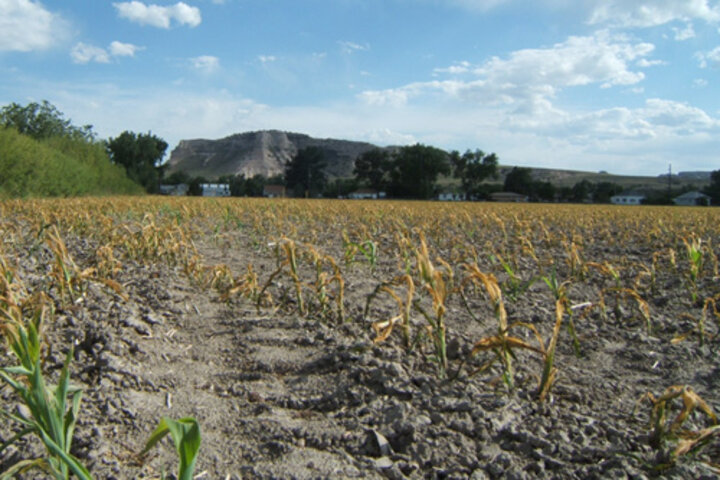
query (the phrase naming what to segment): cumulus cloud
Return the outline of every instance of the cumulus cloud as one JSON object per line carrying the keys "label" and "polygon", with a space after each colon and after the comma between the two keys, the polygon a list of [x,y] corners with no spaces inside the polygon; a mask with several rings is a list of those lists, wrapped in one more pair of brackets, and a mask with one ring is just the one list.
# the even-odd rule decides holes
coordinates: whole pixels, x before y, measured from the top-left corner
{"label": "cumulus cloud", "polygon": [[513,105],[519,112],[552,109],[549,102],[562,88],[598,84],[606,88],[617,85],[635,85],[644,79],[644,73],[631,70],[631,64],[648,56],[655,49],[652,44],[641,42],[632,42],[626,37],[601,31],[592,36],[580,37],[570,37],[564,42],[543,49],[524,49],[513,52],[506,58],[494,57],[479,66],[473,66],[466,62],[455,65],[447,69],[436,69],[433,73],[469,73],[474,77],[467,80],[454,79],[412,83],[395,89],[362,92],[361,98],[369,104],[398,106],[407,103],[410,99],[424,95],[440,95],[476,103]]}
{"label": "cumulus cloud", "polygon": [[692,23],[687,23],[685,28],[681,28],[673,27],[672,29],[675,34],[674,39],[678,41],[682,41],[690,39],[696,36]]}
{"label": "cumulus cloud", "polygon": [[102,63],[110,63],[111,57],[128,56],[134,56],[135,52],[143,48],[129,43],[124,43],[117,41],[113,41],[107,49],[93,45],[80,42],[73,47],[70,53],[73,63],[84,64],[91,62]]}
{"label": "cumulus cloud", "polygon": [[698,59],[700,68],[706,68],[709,66],[713,68],[717,68],[720,67],[720,46],[719,46],[708,52],[699,52],[694,56]]}
{"label": "cumulus cloud", "polygon": [[120,17],[142,25],[148,25],[160,28],[170,28],[173,21],[180,25],[187,25],[191,27],[195,27],[201,23],[202,19],[200,10],[196,7],[190,6],[183,2],[179,2],[173,5],[167,6],[162,6],[153,4],[147,5],[139,1],[134,0],[129,2],[123,2],[113,3]]}
{"label": "cumulus cloud", "polygon": [[103,48],[79,42],[72,49],[70,54],[74,63],[85,64],[90,62],[105,63],[110,63],[110,57],[107,51]]}
{"label": "cumulus cloud", "polygon": [[208,74],[213,73],[219,69],[220,65],[219,58],[214,56],[206,55],[195,57],[190,59],[191,64],[193,68],[203,73]]}
{"label": "cumulus cloud", "polygon": [[720,21],[720,6],[710,6],[708,0],[604,0],[598,2],[591,14],[589,24],[607,24],[624,27],[649,27],[663,25],[677,20],[686,21],[697,19],[713,23]]}
{"label": "cumulus cloud", "polygon": [[27,0],[0,0],[0,51],[18,51],[25,52],[50,48],[67,35],[67,26],[65,21],[60,17],[46,10],[40,3]]}
{"label": "cumulus cloud", "polygon": [[117,41],[112,41],[109,47],[109,51],[111,55],[116,56],[128,56],[133,57],[137,51],[143,48],[129,43],[124,43]]}

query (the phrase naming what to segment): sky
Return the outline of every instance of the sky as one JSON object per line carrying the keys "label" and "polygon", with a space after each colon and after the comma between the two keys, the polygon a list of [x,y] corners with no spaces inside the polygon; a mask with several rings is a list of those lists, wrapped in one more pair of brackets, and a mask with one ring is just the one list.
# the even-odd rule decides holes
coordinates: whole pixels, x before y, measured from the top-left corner
{"label": "sky", "polygon": [[91,124],[101,139],[127,131],[154,133],[169,143],[168,153],[181,139],[216,138],[247,131],[274,129],[304,133],[317,137],[368,141],[382,146],[420,143],[462,152],[477,149],[498,154],[501,164],[607,172],[630,175],[657,175],[669,171],[720,170],[720,0],[319,0],[188,0],[182,1],[0,0],[0,105],[48,100],[77,125]]}

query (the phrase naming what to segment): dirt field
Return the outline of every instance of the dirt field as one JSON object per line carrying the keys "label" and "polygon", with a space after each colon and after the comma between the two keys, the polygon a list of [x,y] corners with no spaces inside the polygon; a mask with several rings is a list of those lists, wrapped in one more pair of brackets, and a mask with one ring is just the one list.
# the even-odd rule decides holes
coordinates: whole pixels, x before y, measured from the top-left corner
{"label": "dirt field", "polygon": [[[661,441],[653,443],[651,392],[656,399],[671,385],[689,386],[715,412],[720,411],[720,318],[714,304],[719,298],[720,211],[713,209],[369,202],[135,199],[2,203],[2,253],[20,297],[46,291],[56,311],[45,321],[47,377],[57,378],[67,351],[74,344],[71,381],[84,390],[72,452],[98,478],[156,478],[175,471],[177,459],[168,440],[140,463],[137,455],[161,417],[196,417],[203,432],[195,478],[422,478],[471,479],[714,478],[720,477],[720,430],[708,431],[707,443],[689,454],[673,456],[676,446],[714,423],[697,407],[675,433],[668,430],[684,404],[680,397],[670,400]],[[53,273],[58,256],[50,241],[56,228],[77,268],[77,296],[68,295]],[[0,470],[44,452],[37,440],[29,438],[0,452]],[[539,386],[558,315],[562,318],[553,365],[558,371],[544,401],[539,400]],[[470,278],[471,266],[498,280],[509,329],[499,329],[501,313],[484,283]],[[437,343],[440,315],[444,323],[447,370],[443,372]],[[19,401],[9,387],[2,387],[0,406],[13,410]],[[431,283],[423,278],[423,237],[435,276]],[[8,440],[18,427],[8,420],[0,424],[0,439]],[[378,333],[394,317],[396,324],[386,340],[376,341]],[[403,313],[408,313],[408,347],[402,332]],[[15,364],[9,353],[2,364]]]}

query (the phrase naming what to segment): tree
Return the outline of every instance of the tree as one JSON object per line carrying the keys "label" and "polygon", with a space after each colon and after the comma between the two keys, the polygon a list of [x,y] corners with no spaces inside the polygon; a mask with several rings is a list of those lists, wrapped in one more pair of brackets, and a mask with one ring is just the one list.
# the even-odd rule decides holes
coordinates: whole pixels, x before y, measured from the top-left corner
{"label": "tree", "polygon": [[81,127],[74,126],[69,119],[65,119],[63,114],[57,108],[44,99],[42,103],[32,102],[23,107],[15,102],[0,108],[0,126],[8,128],[15,128],[21,133],[39,140],[55,137],[67,137],[88,142],[93,142],[95,137],[92,126],[88,125]]}
{"label": "tree", "polygon": [[461,180],[463,191],[469,195],[478,195],[480,190],[480,184],[486,179],[490,177],[497,178],[498,174],[498,159],[495,153],[487,154],[480,150],[473,152],[467,150],[462,156],[456,151],[450,153],[450,158],[454,168],[454,176]]}
{"label": "tree", "polygon": [[297,153],[286,165],[285,172],[286,186],[297,193],[306,197],[316,196],[323,191],[326,183],[326,176],[324,171],[326,164],[324,152],[321,148],[312,146],[299,150]]}
{"label": "tree", "polygon": [[380,191],[385,189],[387,182],[387,174],[391,166],[390,156],[388,150],[376,149],[372,149],[362,154],[356,159],[353,173],[359,181],[363,181],[371,188]]}
{"label": "tree", "polygon": [[435,194],[435,184],[440,174],[449,175],[451,170],[448,155],[445,151],[429,146],[417,144],[400,148],[392,157],[390,176],[391,181],[390,188],[392,194],[398,197],[428,199]]}
{"label": "tree", "polygon": [[161,162],[168,145],[165,141],[151,133],[143,134],[137,134],[129,131],[125,131],[117,137],[108,139],[107,149],[113,163],[123,166],[129,178],[145,188],[148,193],[156,193],[159,189],[159,185],[162,178],[163,169]]}
{"label": "tree", "polygon": [[709,186],[704,189],[704,193],[710,196],[712,205],[720,205],[720,170],[716,170],[711,172],[711,182]]}
{"label": "tree", "polygon": [[621,185],[612,182],[604,181],[596,184],[593,189],[593,202],[598,203],[610,203],[611,197],[618,194],[622,192],[623,188]]}
{"label": "tree", "polygon": [[590,195],[593,190],[593,185],[587,180],[582,180],[576,183],[572,188],[572,201],[580,203],[584,202]]}
{"label": "tree", "polygon": [[202,196],[203,192],[201,185],[208,182],[206,178],[201,176],[199,176],[191,179],[188,186],[188,190],[187,195],[192,196]]}
{"label": "tree", "polygon": [[512,192],[530,196],[533,192],[533,181],[530,169],[518,167],[514,167],[506,176],[503,189],[506,192]]}

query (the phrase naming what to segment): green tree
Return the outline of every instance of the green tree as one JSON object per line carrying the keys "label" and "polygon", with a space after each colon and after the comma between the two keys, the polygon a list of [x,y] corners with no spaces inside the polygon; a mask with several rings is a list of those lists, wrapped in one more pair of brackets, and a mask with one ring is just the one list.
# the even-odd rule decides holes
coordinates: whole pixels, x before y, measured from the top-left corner
{"label": "green tree", "polygon": [[187,195],[192,196],[202,196],[203,192],[201,184],[208,183],[207,178],[200,176],[191,179],[188,186],[188,190]]}
{"label": "green tree", "polygon": [[533,194],[533,186],[534,182],[531,174],[531,170],[527,168],[515,167],[505,177],[503,190],[506,192],[513,192],[529,196]]}
{"label": "green tree", "polygon": [[593,187],[592,183],[587,180],[583,180],[576,183],[572,188],[572,201],[576,202],[581,203],[588,199],[593,191]]}
{"label": "green tree", "polygon": [[176,171],[171,174],[163,179],[163,183],[170,185],[188,184],[191,180],[188,174],[183,171]]}
{"label": "green tree", "polygon": [[420,144],[402,147],[392,156],[390,193],[394,196],[408,198],[430,199],[434,194],[437,179],[440,174],[448,175],[451,171],[448,155],[445,151],[433,147]]}
{"label": "green tree", "polygon": [[456,151],[450,153],[450,158],[454,168],[454,176],[460,179],[464,192],[469,195],[479,195],[482,182],[488,178],[497,178],[498,174],[498,159],[495,153],[487,154],[480,150],[474,152],[467,150],[462,156]]}
{"label": "green tree", "polygon": [[711,182],[709,186],[704,189],[704,194],[711,196],[711,205],[720,205],[720,170],[716,170],[711,172]]}
{"label": "green tree", "polygon": [[128,177],[143,187],[149,193],[158,193],[159,185],[162,178],[163,170],[161,163],[168,145],[165,141],[151,133],[143,134],[137,134],[129,131],[125,131],[117,137],[108,139],[107,150],[113,163],[124,166]]}
{"label": "green tree", "polygon": [[297,153],[286,165],[285,170],[285,181],[288,188],[293,190],[299,195],[307,197],[316,196],[323,191],[327,180],[324,170],[326,166],[325,156],[324,152],[321,148],[312,146],[299,150]]}
{"label": "green tree", "polygon": [[542,201],[550,202],[554,201],[557,190],[555,186],[551,182],[547,181],[536,181],[533,185],[533,196]]}
{"label": "green tree", "polygon": [[610,203],[611,197],[618,194],[622,192],[623,188],[621,185],[612,182],[604,181],[598,183],[594,185],[593,190],[593,201],[596,203]]}
{"label": "green tree", "polygon": [[387,175],[391,166],[390,155],[387,150],[379,149],[372,149],[362,154],[356,159],[353,172],[357,179],[364,182],[371,188],[380,191],[385,189],[387,182]]}
{"label": "green tree", "polygon": [[65,119],[63,114],[57,108],[44,99],[42,103],[32,102],[25,106],[14,103],[5,106],[0,109],[0,126],[14,128],[19,132],[39,140],[55,137],[68,137],[89,142],[94,142],[95,135],[90,125],[79,127],[73,125],[69,119]]}

